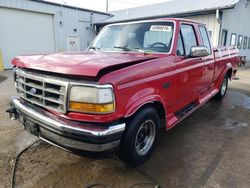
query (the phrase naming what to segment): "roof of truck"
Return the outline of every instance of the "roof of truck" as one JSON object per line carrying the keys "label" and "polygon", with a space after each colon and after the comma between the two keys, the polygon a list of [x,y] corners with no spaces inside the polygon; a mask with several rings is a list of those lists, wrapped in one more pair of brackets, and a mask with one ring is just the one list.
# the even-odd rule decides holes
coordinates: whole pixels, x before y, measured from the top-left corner
{"label": "roof of truck", "polygon": [[193,23],[201,25],[205,25],[205,24],[198,22],[194,20],[187,19],[181,18],[160,18],[156,19],[152,19],[142,20],[133,21],[125,22],[121,22],[110,24],[108,25],[118,25],[127,24],[136,23],[151,22],[171,21],[175,22],[180,21],[186,22]]}
{"label": "roof of truck", "polygon": [[132,8],[110,12],[113,16],[105,19],[96,23],[97,24],[102,24],[122,22],[127,21],[140,20],[165,17],[177,17],[187,15],[192,15],[205,13],[209,13],[213,12],[218,9],[226,9],[233,8],[240,0],[170,0],[162,3],[160,3]]}

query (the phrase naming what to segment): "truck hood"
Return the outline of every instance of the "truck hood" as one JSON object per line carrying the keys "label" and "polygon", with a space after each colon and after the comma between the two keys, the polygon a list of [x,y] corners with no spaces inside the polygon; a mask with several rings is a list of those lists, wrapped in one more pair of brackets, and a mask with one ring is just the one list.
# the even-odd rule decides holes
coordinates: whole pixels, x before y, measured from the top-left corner
{"label": "truck hood", "polygon": [[140,53],[114,53],[106,52],[108,53],[92,52],[79,52],[77,53],[59,53],[44,55],[38,55],[20,56],[16,58],[12,61],[12,64],[17,67],[27,68],[32,69],[51,72],[70,75],[86,76],[95,77],[102,71],[104,70],[107,72],[135,64],[147,61],[152,59],[159,58],[155,55],[147,55]]}

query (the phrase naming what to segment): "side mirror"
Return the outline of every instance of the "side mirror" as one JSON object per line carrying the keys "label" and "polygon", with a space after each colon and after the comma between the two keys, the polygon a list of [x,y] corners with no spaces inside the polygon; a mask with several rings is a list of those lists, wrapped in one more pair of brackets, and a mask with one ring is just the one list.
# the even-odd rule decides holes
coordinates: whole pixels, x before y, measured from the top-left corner
{"label": "side mirror", "polygon": [[194,58],[197,57],[204,57],[209,55],[209,51],[207,47],[203,46],[193,46],[195,47],[191,47],[190,53],[188,57]]}

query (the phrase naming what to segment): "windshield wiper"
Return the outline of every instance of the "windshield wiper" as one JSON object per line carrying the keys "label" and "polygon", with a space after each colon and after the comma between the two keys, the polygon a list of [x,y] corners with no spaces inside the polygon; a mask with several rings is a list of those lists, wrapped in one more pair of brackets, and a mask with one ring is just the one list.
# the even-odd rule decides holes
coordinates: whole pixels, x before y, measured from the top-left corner
{"label": "windshield wiper", "polygon": [[88,48],[91,49],[95,50],[96,51],[101,49],[98,47],[92,46]]}
{"label": "windshield wiper", "polygon": [[135,51],[143,53],[147,53],[144,51],[139,49],[127,47],[128,46],[114,46],[114,48],[122,49],[126,51]]}
{"label": "windshield wiper", "polygon": [[126,46],[114,46],[114,48],[126,50],[124,51],[133,51],[133,49]]}

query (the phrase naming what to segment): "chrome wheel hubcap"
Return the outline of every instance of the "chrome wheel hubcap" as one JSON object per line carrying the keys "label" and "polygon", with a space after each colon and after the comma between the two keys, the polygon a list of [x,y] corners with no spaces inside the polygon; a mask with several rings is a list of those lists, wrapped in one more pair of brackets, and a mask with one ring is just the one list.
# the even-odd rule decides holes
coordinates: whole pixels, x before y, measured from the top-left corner
{"label": "chrome wheel hubcap", "polygon": [[138,131],[136,137],[135,141],[135,145],[136,151],[138,155],[144,155],[149,151],[153,144],[155,139],[156,128],[155,124],[152,120],[148,120],[144,122],[143,122]]}
{"label": "chrome wheel hubcap", "polygon": [[224,79],[222,84],[221,91],[221,95],[224,96],[227,88],[227,79]]}

